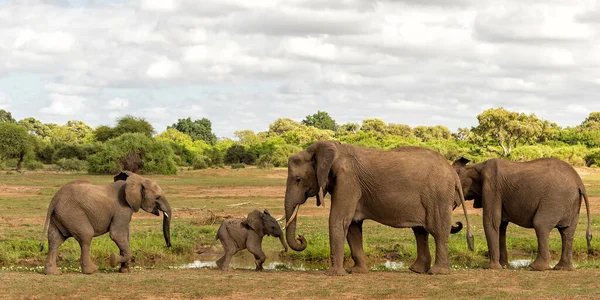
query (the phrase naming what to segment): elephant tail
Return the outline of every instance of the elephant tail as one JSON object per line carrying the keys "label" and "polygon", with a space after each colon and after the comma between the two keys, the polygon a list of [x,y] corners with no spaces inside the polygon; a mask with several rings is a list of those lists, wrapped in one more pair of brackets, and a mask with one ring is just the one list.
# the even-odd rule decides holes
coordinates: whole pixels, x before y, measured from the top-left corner
{"label": "elephant tail", "polygon": [[217,231],[216,236],[215,234],[215,239],[214,239],[212,244],[205,249],[197,251],[196,253],[201,254],[206,252],[211,249],[211,248],[215,246],[216,243],[219,239],[219,232],[221,228],[222,226],[223,228],[223,224],[221,224],[221,225]]}
{"label": "elephant tail", "polygon": [[40,247],[40,251],[41,253],[44,249],[44,240],[46,233],[48,229],[49,221],[50,223],[51,216],[54,212],[54,203],[55,203],[54,199],[52,200],[50,204],[48,209],[46,217],[44,223],[44,225],[41,237],[39,247]]}
{"label": "elephant tail", "polygon": [[593,250],[591,244],[592,237],[591,228],[590,209],[589,202],[586,191],[582,188],[579,189],[580,193],[580,194],[583,198],[586,206],[587,220],[586,240],[587,242],[587,250],[588,254],[593,254]]}
{"label": "elephant tail", "polygon": [[468,217],[467,210],[466,206],[464,202],[464,196],[461,184],[459,179],[455,184],[455,189],[458,194],[461,206],[462,206],[466,224],[467,228],[466,233],[466,238],[469,250],[474,252],[474,238],[471,231],[470,223]]}

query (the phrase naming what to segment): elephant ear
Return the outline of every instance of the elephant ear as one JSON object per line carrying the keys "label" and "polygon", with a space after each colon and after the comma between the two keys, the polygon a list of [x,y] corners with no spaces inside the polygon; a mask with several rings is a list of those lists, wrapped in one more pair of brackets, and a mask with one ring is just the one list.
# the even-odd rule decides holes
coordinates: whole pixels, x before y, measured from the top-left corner
{"label": "elephant ear", "polygon": [[134,212],[138,212],[141,206],[144,193],[144,188],[143,184],[144,179],[140,176],[134,173],[127,171],[125,171],[120,174],[114,177],[120,176],[124,176],[122,174],[127,175],[126,182],[125,194],[126,199],[125,199],[128,204]]}
{"label": "elephant ear", "polygon": [[264,232],[263,219],[264,214],[257,210],[253,210],[242,223],[243,225],[248,227],[252,230],[256,232],[260,237],[264,236]]}
{"label": "elephant ear", "polygon": [[465,167],[470,161],[470,160],[462,156],[458,158],[457,158],[452,165],[457,171],[457,173],[460,169]]}
{"label": "elephant ear", "polygon": [[118,174],[119,175],[114,176],[114,182],[116,182],[122,180],[122,181],[126,181],[129,176],[128,173],[132,173],[128,171],[123,171]]}
{"label": "elephant ear", "polygon": [[338,153],[336,145],[340,144],[339,142],[327,141],[320,141],[313,144],[308,148],[307,147],[307,152],[312,155],[313,159],[315,162],[315,166],[317,177],[318,186],[319,190],[317,196],[317,206],[319,206],[323,203],[324,191],[328,178],[331,168],[335,160],[338,156]]}

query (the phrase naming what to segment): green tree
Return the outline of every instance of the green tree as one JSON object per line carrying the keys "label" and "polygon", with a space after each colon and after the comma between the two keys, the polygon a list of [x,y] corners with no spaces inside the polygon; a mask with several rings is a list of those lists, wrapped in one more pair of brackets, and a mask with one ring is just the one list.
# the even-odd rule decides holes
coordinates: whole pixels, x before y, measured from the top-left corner
{"label": "green tree", "polygon": [[192,121],[189,117],[185,119],[178,119],[177,123],[174,124],[170,127],[175,129],[190,136],[194,141],[198,140],[202,140],[211,145],[215,145],[217,140],[216,136],[212,131],[212,124],[210,120],[206,118],[201,119]]}
{"label": "green tree", "polygon": [[336,131],[338,126],[336,123],[327,112],[318,110],[318,112],[312,115],[308,115],[301,123],[307,126],[312,126],[321,129],[325,129],[329,130]]}
{"label": "green tree", "polygon": [[338,127],[338,128],[335,133],[335,135],[339,137],[352,134],[356,134],[360,128],[360,125],[357,123],[347,123]]}
{"label": "green tree", "polygon": [[251,130],[242,130],[238,131],[235,131],[234,134],[237,138],[240,143],[244,145],[253,145],[259,143],[262,139]]}
{"label": "green tree", "polygon": [[450,131],[447,127],[439,125],[434,126],[416,126],[413,130],[415,136],[425,142],[433,140],[446,140],[451,138],[452,136]]}
{"label": "green tree", "polygon": [[472,130],[480,139],[484,146],[495,145],[500,146],[502,150],[501,152],[487,146],[488,151],[501,155],[502,157],[506,157],[511,153],[512,149],[516,147],[520,144],[529,144],[536,141],[542,133],[543,126],[543,122],[533,114],[528,115],[523,113],[511,112],[501,107],[489,109],[477,116],[479,125]]}
{"label": "green tree", "polygon": [[115,136],[119,136],[126,133],[141,133],[149,137],[151,137],[155,132],[153,127],[148,121],[143,118],[138,118],[130,115],[126,115],[126,116],[119,118],[116,125],[113,129],[115,133]]}
{"label": "green tree", "polygon": [[581,127],[587,130],[600,130],[600,112],[591,112],[587,118],[582,122]]}
{"label": "green tree", "polygon": [[372,119],[367,119],[362,121],[362,125],[360,130],[366,132],[374,132],[382,134],[386,134],[387,132],[387,125],[383,120],[376,118]]}
{"label": "green tree", "polygon": [[38,120],[32,117],[28,117],[18,121],[18,124],[26,128],[30,134],[32,134],[44,139],[48,138],[50,134],[50,127],[46,124],[45,124]]}
{"label": "green tree", "polygon": [[414,137],[413,130],[409,125],[403,124],[399,124],[389,123],[388,125],[387,132],[392,135],[407,138],[412,138]]}
{"label": "green tree", "polygon": [[32,136],[28,134],[26,128],[15,123],[5,122],[0,122],[0,158],[5,159],[15,158],[18,160],[17,165],[17,171],[21,171],[23,161],[26,155],[33,150],[33,145],[34,147]]}
{"label": "green tree", "polygon": [[3,109],[0,109],[0,123],[16,123],[16,120],[13,118],[11,113]]}
{"label": "green tree", "polygon": [[224,159],[225,163],[230,165],[235,163],[254,164],[257,155],[249,151],[242,145],[238,144],[235,144],[228,148],[225,154]]}
{"label": "green tree", "polygon": [[100,142],[104,142],[115,137],[116,137],[116,133],[114,131],[111,127],[104,125],[100,125],[102,126],[99,126],[94,129],[94,133],[96,140]]}
{"label": "green tree", "polygon": [[286,132],[294,129],[301,125],[300,124],[300,123],[291,119],[287,118],[279,118],[269,125],[268,137],[269,136],[274,136],[281,135]]}

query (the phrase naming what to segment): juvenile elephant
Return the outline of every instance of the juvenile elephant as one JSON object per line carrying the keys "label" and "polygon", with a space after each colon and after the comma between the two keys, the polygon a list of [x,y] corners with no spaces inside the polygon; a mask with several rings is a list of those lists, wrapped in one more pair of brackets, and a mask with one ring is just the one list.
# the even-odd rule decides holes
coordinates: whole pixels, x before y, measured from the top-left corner
{"label": "juvenile elephant", "polygon": [[163,212],[163,233],[167,246],[170,247],[170,229],[171,209],[163,192],[157,183],[128,171],[124,171],[114,177],[114,183],[106,185],[93,184],[87,181],[81,180],[72,181],[61,187],[51,200],[44,225],[40,246],[43,251],[43,239],[48,228],[48,241],[49,251],[44,270],[44,274],[61,274],[56,265],[57,251],[60,245],[69,237],[74,237],[80,245],[81,249],[80,263],[83,273],[88,274],[94,273],[97,269],[90,257],[90,245],[93,237],[110,232],[110,237],[120,249],[120,256],[112,255],[110,259],[111,266],[121,263],[120,272],[130,272],[129,263],[131,258],[129,226],[133,212],[137,212],[140,208],[155,215],[159,216],[159,210]]}
{"label": "juvenile elephant", "polygon": [[219,268],[224,271],[228,270],[231,258],[238,252],[247,248],[255,257],[256,270],[258,271],[263,269],[262,265],[266,259],[266,256],[262,250],[262,242],[264,235],[270,235],[279,238],[286,252],[287,252],[287,246],[284,240],[282,231],[277,221],[271,216],[267,210],[263,212],[254,209],[245,219],[229,218],[224,220],[217,232],[216,239],[220,241],[224,249],[225,254],[215,262]]}
{"label": "juvenile elephant", "polygon": [[[331,266],[327,274],[332,275],[343,275],[347,272],[343,269],[344,247],[344,238],[348,242],[355,265],[350,272],[367,272],[368,270],[363,249],[362,226],[364,220],[370,219],[386,225],[398,228],[412,228],[417,242],[417,259],[410,267],[413,272],[437,274],[449,273],[448,246],[449,235],[460,230],[462,224],[456,229],[452,230],[452,210],[463,202],[463,197],[458,176],[446,159],[438,152],[418,147],[404,147],[391,151],[386,151],[344,144],[333,141],[320,141],[289,157],[287,182],[285,198],[285,210],[287,222],[286,237],[289,246],[296,251],[303,251],[306,247],[306,240],[301,235],[296,239],[296,216],[300,205],[306,202],[307,198],[316,196],[317,206],[321,204],[327,192],[331,193],[331,205],[329,219],[329,233]],[[435,263],[432,268],[428,242],[428,234],[433,235],[436,245],[436,256]],[[472,250],[472,238],[467,218],[467,238],[469,246]]]}
{"label": "juvenile elephant", "polygon": [[466,200],[474,200],[474,208],[483,208],[483,222],[490,258],[487,268],[500,269],[509,265],[506,246],[506,230],[509,222],[528,228],[534,228],[537,236],[538,244],[538,254],[530,268],[538,271],[550,269],[549,262],[550,256],[548,246],[549,233],[554,227],[559,230],[562,240],[562,252],[560,260],[554,269],[573,270],[572,259],[572,243],[578,220],[582,197],[585,201],[587,212],[588,222],[586,235],[588,252],[591,251],[591,235],[588,198],[583,182],[575,170],[567,163],[555,158],[545,158],[524,162],[515,162],[498,159],[493,159],[477,164],[467,165],[468,159],[462,157],[452,163],[460,177]]}

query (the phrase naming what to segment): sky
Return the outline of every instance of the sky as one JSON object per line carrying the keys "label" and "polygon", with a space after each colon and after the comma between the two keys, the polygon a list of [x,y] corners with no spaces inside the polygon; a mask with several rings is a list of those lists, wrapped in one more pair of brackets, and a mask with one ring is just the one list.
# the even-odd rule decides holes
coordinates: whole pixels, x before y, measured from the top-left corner
{"label": "sky", "polygon": [[476,116],[488,108],[503,107],[512,111],[531,113],[562,126],[578,126],[592,111],[600,111],[600,7],[597,1],[518,0],[496,1],[464,0],[201,0],[0,0],[0,108],[10,111],[16,119],[34,117],[45,123],[65,124],[69,120],[81,120],[91,126],[114,125],[117,118],[129,114],[149,120],[159,134],[180,118],[209,118],[218,137],[233,137],[236,130],[265,131],[274,120],[283,117],[300,121],[319,110],[326,111],[340,124],[378,117],[386,122],[412,125],[445,125],[451,130],[478,125]]}

